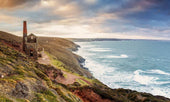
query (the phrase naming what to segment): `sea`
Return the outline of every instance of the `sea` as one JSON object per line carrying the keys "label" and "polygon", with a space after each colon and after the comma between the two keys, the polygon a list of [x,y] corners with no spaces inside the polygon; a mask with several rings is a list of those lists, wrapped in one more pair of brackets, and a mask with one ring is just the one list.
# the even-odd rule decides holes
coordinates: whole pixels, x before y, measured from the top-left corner
{"label": "sea", "polygon": [[112,88],[121,88],[135,90],[141,92],[145,92],[150,93],[154,95],[159,95],[164,96],[170,98],[170,41],[166,41],[146,40],[122,40],[118,41],[112,40],[114,41],[76,41],[75,43],[81,46],[79,49],[76,53],[86,59],[84,65],[93,75],[96,78],[108,86]]}

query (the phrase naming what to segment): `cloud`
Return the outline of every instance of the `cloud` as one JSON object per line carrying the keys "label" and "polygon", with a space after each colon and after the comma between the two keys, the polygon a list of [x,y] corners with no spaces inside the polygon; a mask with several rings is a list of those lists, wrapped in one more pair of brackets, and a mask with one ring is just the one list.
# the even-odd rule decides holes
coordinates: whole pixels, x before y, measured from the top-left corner
{"label": "cloud", "polygon": [[7,15],[3,14],[0,14],[0,21],[1,23],[4,22],[12,23],[13,21],[20,20],[18,18]]}
{"label": "cloud", "polygon": [[75,3],[74,2],[67,4],[58,6],[56,9],[55,7],[54,14],[59,15],[65,17],[73,17],[81,15],[81,10],[80,10],[78,5]]}
{"label": "cloud", "polygon": [[147,9],[151,7],[158,2],[155,2],[159,0],[127,0],[126,3],[121,3],[118,8],[114,8],[114,6],[110,5],[110,9],[109,7],[106,12],[111,13],[115,13],[121,16],[124,15],[130,14],[133,13],[145,11]]}
{"label": "cloud", "polygon": [[34,3],[40,0],[0,0],[0,8],[11,8],[18,7],[22,6],[27,3],[30,3],[34,2]]}
{"label": "cloud", "polygon": [[[0,24],[2,28],[11,32],[15,32],[22,35],[22,21],[27,20],[29,25],[28,26],[29,31],[41,35],[59,36],[70,37],[74,36],[85,37],[121,37],[125,36],[134,37],[136,36],[145,38],[141,36],[156,37],[164,37],[170,35],[170,31],[168,30],[170,25],[169,15],[170,9],[170,4],[169,0],[0,0]],[[8,26],[13,29],[6,28]]]}
{"label": "cloud", "polygon": [[86,3],[91,4],[95,4],[98,0],[84,0]]}

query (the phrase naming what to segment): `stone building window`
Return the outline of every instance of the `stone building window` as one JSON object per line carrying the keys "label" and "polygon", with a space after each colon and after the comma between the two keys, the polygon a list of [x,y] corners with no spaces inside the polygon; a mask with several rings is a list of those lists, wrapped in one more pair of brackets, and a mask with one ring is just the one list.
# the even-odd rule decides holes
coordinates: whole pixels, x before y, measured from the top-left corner
{"label": "stone building window", "polygon": [[32,58],[33,54],[33,50],[30,50],[30,55]]}
{"label": "stone building window", "polygon": [[33,36],[31,36],[31,39],[33,39]]}

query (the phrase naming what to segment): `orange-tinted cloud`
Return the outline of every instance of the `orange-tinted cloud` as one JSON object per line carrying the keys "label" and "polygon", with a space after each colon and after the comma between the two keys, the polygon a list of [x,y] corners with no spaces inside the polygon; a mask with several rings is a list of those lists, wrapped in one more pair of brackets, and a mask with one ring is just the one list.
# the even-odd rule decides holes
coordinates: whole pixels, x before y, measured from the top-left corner
{"label": "orange-tinted cloud", "polygon": [[0,0],[0,8],[12,8],[19,7],[26,3],[31,2],[36,2],[40,0]]}
{"label": "orange-tinted cloud", "polygon": [[[2,30],[13,32],[17,32],[18,34],[22,34],[22,20],[28,20],[28,26],[29,30],[28,31],[42,35],[61,36],[67,35],[67,37],[74,35],[76,38],[76,34],[83,37],[89,37],[92,33],[93,37],[98,37],[98,35],[105,37],[113,37],[117,34],[138,35],[144,35],[148,36],[150,33],[154,36],[159,36],[159,35],[163,36],[163,34],[169,34],[170,31],[168,30],[170,25],[169,13],[167,17],[166,13],[168,13],[170,3],[169,0],[0,0],[0,25]],[[18,24],[17,25],[11,25],[13,24]],[[158,29],[160,31],[155,31]]]}

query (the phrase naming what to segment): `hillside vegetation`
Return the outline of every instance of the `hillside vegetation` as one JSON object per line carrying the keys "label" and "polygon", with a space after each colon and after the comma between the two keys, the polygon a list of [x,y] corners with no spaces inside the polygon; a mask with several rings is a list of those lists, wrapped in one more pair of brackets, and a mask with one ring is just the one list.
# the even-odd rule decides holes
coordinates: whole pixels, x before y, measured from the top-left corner
{"label": "hillside vegetation", "polygon": [[[39,45],[46,49],[45,50],[51,61],[51,65],[41,64],[34,60],[29,58],[22,52],[20,48],[22,39],[21,38],[5,32],[0,32],[0,102],[170,102],[170,99],[160,96],[154,96],[150,94],[146,93],[142,93],[134,91],[127,89],[112,89],[103,84],[96,79],[92,77],[92,75],[86,70],[81,68],[79,62],[84,59],[77,55],[76,55],[71,52],[72,50],[76,50],[78,45],[76,45],[72,42],[65,39],[57,38],[51,38],[39,37]],[[68,84],[62,83],[63,80],[69,79],[69,75],[79,78],[72,83]]]}
{"label": "hillside vegetation", "polygon": [[[92,78],[92,75],[86,70],[81,68],[80,63],[78,62],[82,62],[83,58],[77,55],[72,53],[71,51],[76,51],[78,46],[79,45],[77,45],[71,41],[61,38],[39,37],[38,40],[39,45],[43,48],[48,52],[57,58],[57,60],[58,60],[64,63],[67,66],[63,66],[67,69],[75,73],[77,73],[81,75],[85,76],[89,78]],[[22,38],[5,32],[0,31],[0,40],[2,40],[9,44],[11,44],[16,47],[19,51],[20,50],[22,42]]]}

